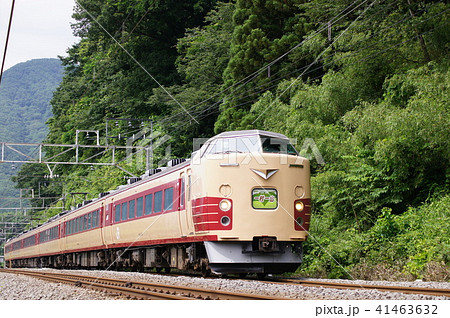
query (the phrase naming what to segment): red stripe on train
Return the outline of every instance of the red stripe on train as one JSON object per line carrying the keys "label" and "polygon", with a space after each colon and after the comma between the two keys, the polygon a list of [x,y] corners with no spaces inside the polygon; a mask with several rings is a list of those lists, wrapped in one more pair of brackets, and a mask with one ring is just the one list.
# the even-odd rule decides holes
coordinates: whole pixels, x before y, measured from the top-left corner
{"label": "red stripe on train", "polygon": [[194,227],[196,232],[199,232],[215,230],[231,230],[232,226],[233,204],[231,199],[224,199],[230,201],[232,207],[227,211],[222,211],[219,206],[221,201],[225,198],[215,197],[201,197],[203,198],[194,199],[192,202],[192,212]]}

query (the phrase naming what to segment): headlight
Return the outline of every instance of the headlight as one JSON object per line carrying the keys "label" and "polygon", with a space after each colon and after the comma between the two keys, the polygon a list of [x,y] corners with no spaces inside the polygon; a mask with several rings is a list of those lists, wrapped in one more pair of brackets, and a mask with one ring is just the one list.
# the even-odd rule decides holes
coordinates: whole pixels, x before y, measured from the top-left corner
{"label": "headlight", "polygon": [[223,216],[220,221],[220,222],[223,226],[227,226],[229,225],[231,221],[229,217],[227,216]]}
{"label": "headlight", "polygon": [[303,218],[302,217],[298,217],[296,220],[296,223],[300,226],[302,226],[304,222]]}
{"label": "headlight", "polygon": [[219,208],[224,212],[226,212],[230,210],[231,208],[231,202],[229,200],[225,199],[224,199],[222,200],[221,200],[219,204]]}
{"label": "headlight", "polygon": [[304,208],[304,205],[302,201],[297,201],[295,204],[295,208],[298,212],[302,212]]}

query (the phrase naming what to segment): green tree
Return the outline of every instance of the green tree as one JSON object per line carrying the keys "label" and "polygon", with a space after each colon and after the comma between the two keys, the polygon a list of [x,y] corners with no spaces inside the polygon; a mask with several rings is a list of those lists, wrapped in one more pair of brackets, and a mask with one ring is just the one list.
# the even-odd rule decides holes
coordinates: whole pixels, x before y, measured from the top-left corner
{"label": "green tree", "polygon": [[305,61],[300,61],[277,59],[300,42],[305,33],[307,26],[305,19],[301,17],[301,11],[298,5],[305,1],[291,1],[275,0],[257,1],[237,0],[233,20],[235,25],[230,49],[231,57],[224,74],[225,86],[227,90],[220,108],[221,112],[215,126],[215,132],[255,127],[253,123],[257,116],[248,113],[253,102],[265,91],[273,86],[271,75],[275,73],[277,77],[282,77],[291,70]]}

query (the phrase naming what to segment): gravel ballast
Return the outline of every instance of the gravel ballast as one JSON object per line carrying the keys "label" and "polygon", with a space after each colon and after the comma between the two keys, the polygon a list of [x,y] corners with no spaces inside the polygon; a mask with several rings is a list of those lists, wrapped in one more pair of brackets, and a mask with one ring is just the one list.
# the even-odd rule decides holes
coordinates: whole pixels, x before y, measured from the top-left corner
{"label": "gravel ballast", "polygon": [[[118,272],[108,271],[93,271],[77,270],[75,271],[57,271],[98,277],[113,278],[118,278],[133,281],[142,281],[173,285],[177,285],[245,293],[297,299],[340,300],[430,300],[450,299],[450,298],[425,295],[405,294],[389,292],[381,292],[374,290],[345,290],[278,284],[269,283],[253,280],[248,280],[216,278],[207,278],[184,276],[167,276],[150,273]],[[1,290],[0,299],[50,299],[54,300],[67,299],[90,299],[94,300],[107,299],[118,299],[118,297],[104,294],[99,292],[57,283],[51,283],[41,280],[20,275],[0,273],[0,286]],[[344,283],[386,285],[433,288],[450,288],[450,283],[428,282],[393,282],[347,281],[339,280]],[[54,271],[49,268],[42,271]]]}
{"label": "gravel ballast", "polygon": [[0,273],[0,300],[107,300],[122,299],[117,296],[108,295],[105,293],[83,288],[79,288],[61,283],[54,283],[22,275],[4,273]]}

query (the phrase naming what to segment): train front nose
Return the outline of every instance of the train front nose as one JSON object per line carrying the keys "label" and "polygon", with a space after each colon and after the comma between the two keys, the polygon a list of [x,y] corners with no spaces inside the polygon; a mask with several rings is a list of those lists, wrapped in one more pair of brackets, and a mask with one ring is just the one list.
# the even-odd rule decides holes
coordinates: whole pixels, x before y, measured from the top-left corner
{"label": "train front nose", "polygon": [[[301,201],[310,193],[298,189],[308,189],[309,183],[308,177],[300,167],[289,166],[289,162],[284,166],[279,164],[279,157],[272,155],[265,157],[267,163],[263,165],[255,161],[246,164],[238,160],[239,165],[222,165],[215,163],[219,168],[220,175],[214,188],[219,190],[218,196],[231,202],[231,215],[232,226],[226,231],[217,232],[219,241],[205,243],[210,268],[217,273],[280,273],[288,271],[295,271],[302,262],[302,242],[307,238],[306,223],[310,223],[305,214],[307,202]],[[296,225],[296,220],[302,223]]]}

